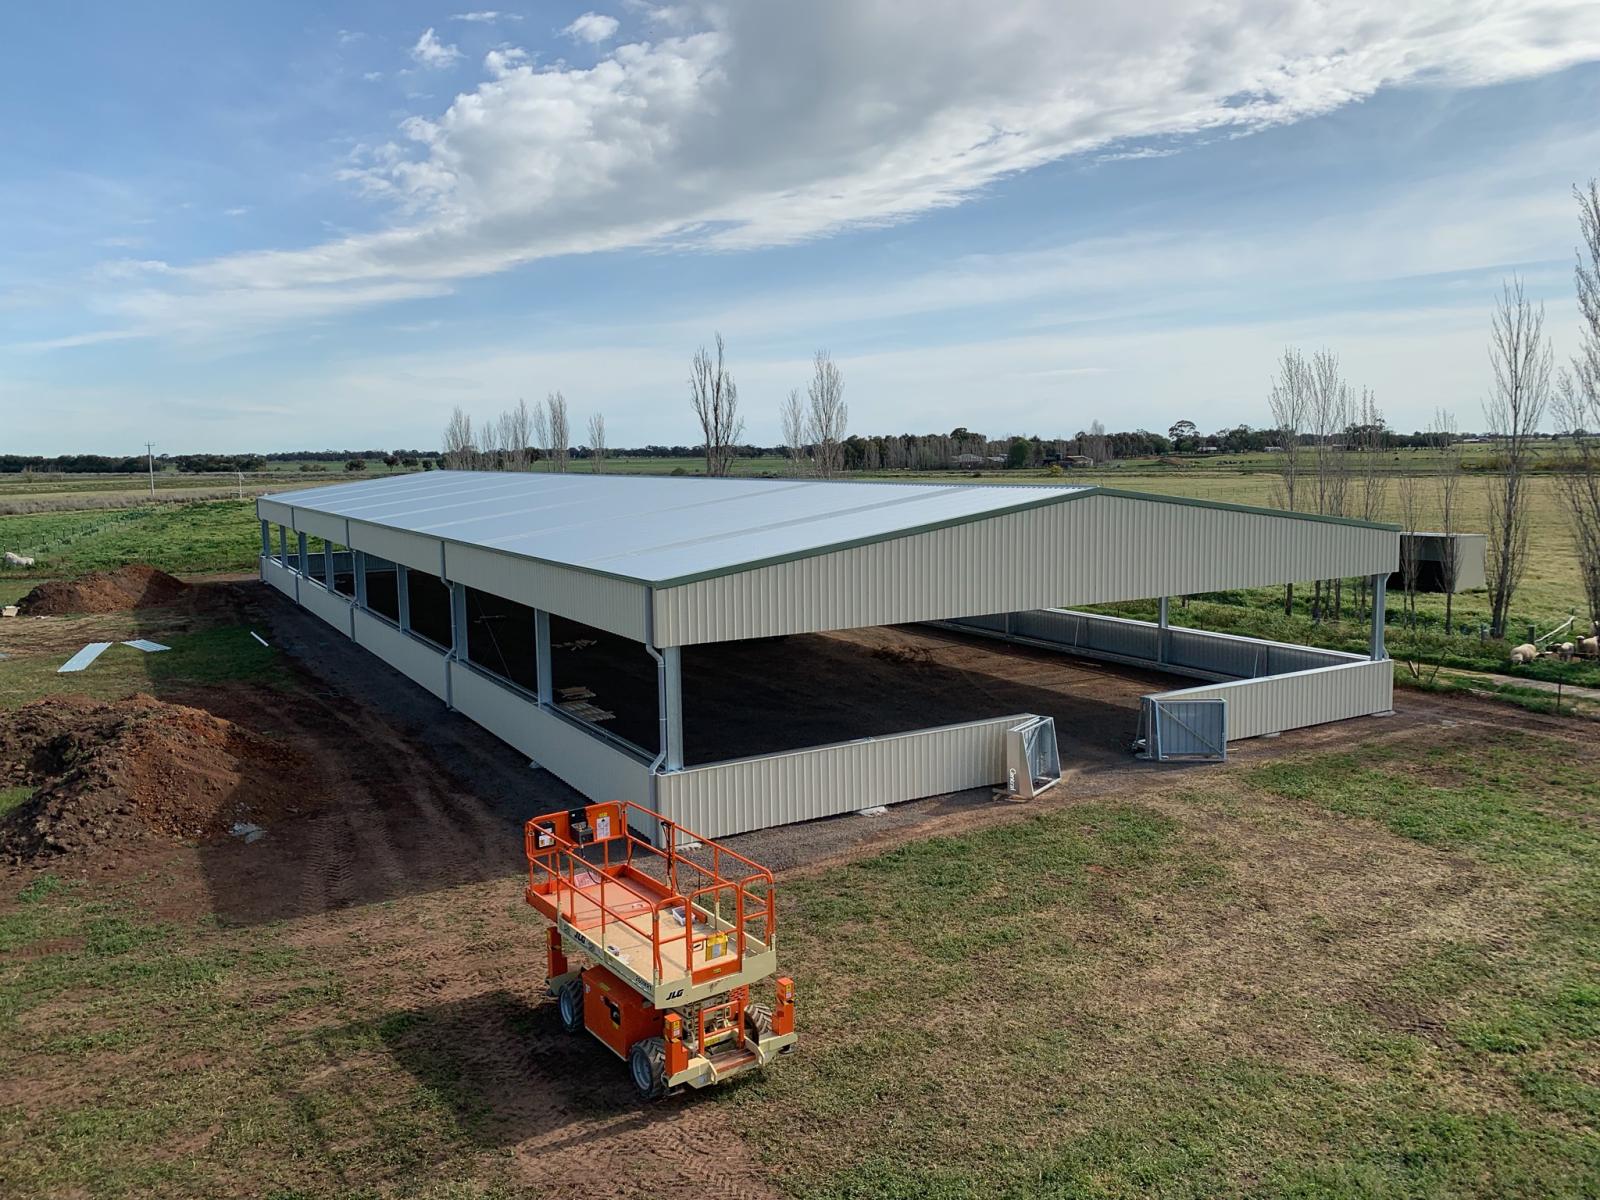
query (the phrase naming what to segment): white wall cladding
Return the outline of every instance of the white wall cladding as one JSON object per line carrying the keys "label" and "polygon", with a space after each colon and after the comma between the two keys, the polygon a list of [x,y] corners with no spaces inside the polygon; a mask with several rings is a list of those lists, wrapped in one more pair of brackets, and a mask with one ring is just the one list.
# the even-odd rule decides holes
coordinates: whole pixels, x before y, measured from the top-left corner
{"label": "white wall cladding", "polygon": [[1393,686],[1393,664],[1391,660],[1367,660],[1275,676],[1207,685],[1159,694],[1158,699],[1222,698],[1228,703],[1227,730],[1230,741],[1392,710]]}
{"label": "white wall cladding", "polygon": [[1047,644],[1080,656],[1132,663],[1178,674],[1190,674],[1209,679],[1251,678],[1368,660],[1367,656],[1176,626],[1163,631],[1158,623],[1068,610],[1037,610],[954,620],[942,625]]}
{"label": "white wall cladding", "polygon": [[262,557],[260,561],[263,579],[291,599],[296,599],[296,574],[285,566],[275,557]]}
{"label": "white wall cladding", "polygon": [[347,636],[352,636],[354,606],[352,602],[341,595],[311,581],[302,580],[300,603],[310,611]]}
{"label": "white wall cladding", "polygon": [[449,694],[448,667],[443,654],[370,613],[358,609],[353,612],[353,637],[357,643],[441,699],[446,699]]}
{"label": "white wall cladding", "polygon": [[467,585],[639,641],[645,640],[645,619],[648,590],[640,584],[556,566],[477,547],[448,542],[445,553],[447,576]]}
{"label": "white wall cladding", "polygon": [[347,519],[302,509],[293,509],[294,528],[300,532],[343,545],[348,545],[349,532]]}
{"label": "white wall cladding", "polygon": [[698,834],[717,837],[1003,782],[1005,775],[1005,732],[1028,717],[1026,713],[992,719],[696,767],[661,775],[658,780],[659,811]]}
{"label": "white wall cladding", "polygon": [[1321,578],[1350,577],[1393,571],[1399,562],[1397,531],[1098,493],[1076,499],[655,591],[656,643],[678,645],[1185,594]]}
{"label": "white wall cladding", "polygon": [[288,505],[262,497],[258,497],[256,503],[258,519],[266,520],[275,524],[293,528],[294,510]]}
{"label": "white wall cladding", "polygon": [[435,576],[440,576],[443,561],[440,540],[402,531],[350,521],[348,538],[351,547]]}
{"label": "white wall cladding", "polygon": [[588,797],[595,799],[631,800],[642,805],[649,805],[649,764],[542,709],[530,699],[457,662],[451,666],[451,683],[454,707]]}

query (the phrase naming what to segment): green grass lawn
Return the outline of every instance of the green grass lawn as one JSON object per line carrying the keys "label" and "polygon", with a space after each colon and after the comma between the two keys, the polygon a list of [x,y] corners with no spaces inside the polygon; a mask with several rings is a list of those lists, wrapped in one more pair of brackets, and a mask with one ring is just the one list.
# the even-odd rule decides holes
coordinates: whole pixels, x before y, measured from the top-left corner
{"label": "green grass lawn", "polygon": [[[692,1101],[725,1115],[784,1191],[797,1197],[1593,1197],[1600,1189],[1600,769],[1567,741],[1422,729],[1354,753],[1309,754],[1245,769],[1195,772],[1173,792],[1142,801],[1074,805],[1001,828],[929,840],[780,886],[780,956],[799,988],[802,1047],[759,1078]],[[515,876],[321,919],[308,937],[292,922],[245,928],[155,916],[151,901],[183,881],[45,875],[0,898],[0,1076],[48,1082],[33,1102],[0,1107],[0,1193],[11,1195],[518,1196],[513,1147],[488,1135],[506,1120],[472,1088],[480,1054],[430,1035],[452,1018],[418,1014],[410,987],[374,985],[412,961],[396,950],[417,927],[461,929],[462,944],[498,963],[537,954]],[[593,1070],[621,1071],[595,1046]]]}
{"label": "green grass lawn", "polygon": [[[1075,807],[1011,829],[927,842],[786,887],[783,955],[797,976],[806,1046],[794,1061],[721,1098],[787,1189],[801,1197],[1595,1196],[1600,1184],[1600,906],[1600,770],[1563,745],[1509,734],[1494,747],[1464,736],[1433,746],[1423,736],[1361,754],[1308,756],[1195,785],[1178,815],[1134,805]],[[1241,862],[1241,846],[1304,821],[1273,809],[1283,800],[1327,810],[1363,834],[1375,825],[1425,863],[1411,889],[1366,897],[1369,911],[1323,910],[1318,888],[1348,890],[1349,880],[1331,876],[1304,889],[1311,911],[1288,902]],[[1470,886],[1481,896],[1478,917],[1462,921],[1449,889]],[[1251,946],[1231,946],[1233,929],[1246,930]]]}
{"label": "green grass lawn", "polygon": [[[28,573],[36,579],[107,569],[134,562],[147,563],[178,574],[246,570],[254,567],[261,542],[253,501],[222,500],[188,504],[166,504],[114,510],[91,510],[0,516],[0,545],[37,559],[37,567]],[[0,586],[15,588],[17,576],[0,572]]]}

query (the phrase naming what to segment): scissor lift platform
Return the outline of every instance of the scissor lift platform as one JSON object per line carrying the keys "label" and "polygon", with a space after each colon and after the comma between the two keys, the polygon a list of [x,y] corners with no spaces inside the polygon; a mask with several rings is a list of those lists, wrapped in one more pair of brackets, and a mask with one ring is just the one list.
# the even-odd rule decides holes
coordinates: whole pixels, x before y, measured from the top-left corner
{"label": "scissor lift platform", "polygon": [[[585,1028],[629,1062],[639,1091],[652,1098],[680,1085],[701,1086],[764,1063],[794,1046],[792,981],[778,979],[774,1006],[749,1003],[750,986],[776,972],[774,896],[771,873],[731,850],[682,830],[661,815],[627,802],[607,802],[533,818],[524,831],[530,868],[527,901],[550,921],[548,977],[568,1028]],[[570,970],[568,955],[585,955],[594,965]]]}

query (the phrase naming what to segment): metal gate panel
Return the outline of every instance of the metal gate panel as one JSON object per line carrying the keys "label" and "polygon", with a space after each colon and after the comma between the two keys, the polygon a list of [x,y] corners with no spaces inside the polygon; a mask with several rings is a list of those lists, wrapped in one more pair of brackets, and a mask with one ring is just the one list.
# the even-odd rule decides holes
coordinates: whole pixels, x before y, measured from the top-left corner
{"label": "metal gate panel", "polygon": [[1166,699],[1149,696],[1143,698],[1145,731],[1148,741],[1148,756],[1157,762],[1178,759],[1226,760],[1227,728],[1227,701],[1219,698],[1191,699]]}

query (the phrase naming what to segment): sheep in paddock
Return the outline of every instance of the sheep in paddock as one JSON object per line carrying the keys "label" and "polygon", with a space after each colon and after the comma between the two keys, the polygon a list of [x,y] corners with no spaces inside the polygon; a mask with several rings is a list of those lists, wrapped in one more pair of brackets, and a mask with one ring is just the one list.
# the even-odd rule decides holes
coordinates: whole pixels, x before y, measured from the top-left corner
{"label": "sheep in paddock", "polygon": [[35,565],[35,561],[33,557],[19,555],[9,551],[4,554],[5,565],[19,567],[31,567]]}
{"label": "sheep in paddock", "polygon": [[1551,647],[1550,653],[1560,661],[1565,662],[1571,662],[1575,652],[1575,642],[1564,642]]}
{"label": "sheep in paddock", "polygon": [[1521,665],[1535,661],[1540,655],[1538,648],[1532,644],[1524,643],[1513,648],[1510,653],[1510,661],[1512,665]]}
{"label": "sheep in paddock", "polygon": [[1577,644],[1576,652],[1579,656],[1587,658],[1600,658],[1600,637],[1592,636],[1582,640]]}

